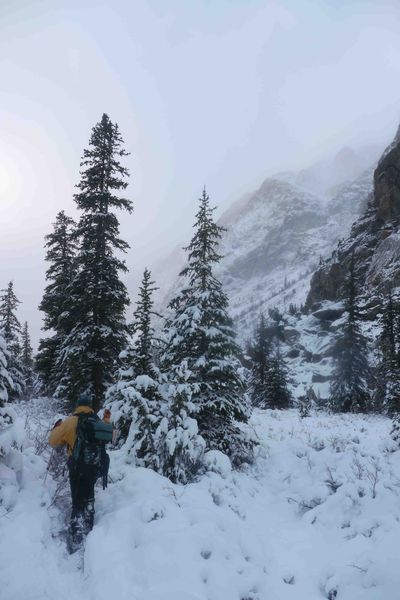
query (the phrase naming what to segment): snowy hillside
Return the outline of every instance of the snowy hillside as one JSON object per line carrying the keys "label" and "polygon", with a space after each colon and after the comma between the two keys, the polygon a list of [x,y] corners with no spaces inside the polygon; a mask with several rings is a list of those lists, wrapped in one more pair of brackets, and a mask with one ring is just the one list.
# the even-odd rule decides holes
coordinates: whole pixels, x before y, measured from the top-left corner
{"label": "snowy hillside", "polygon": [[67,516],[60,511],[61,488],[51,475],[45,476],[48,453],[40,443],[52,418],[43,412],[43,401],[32,401],[28,416],[23,405],[19,407],[19,427],[30,423],[23,450],[20,489],[13,472],[3,466],[1,492],[3,503],[0,519],[0,587],[3,600],[41,600],[45,598],[66,600],[256,600],[396,600],[400,584],[397,551],[400,528],[400,453],[393,450],[389,436],[390,421],[383,417],[355,415],[330,416],[318,414],[300,421],[297,412],[255,411],[251,424],[261,441],[255,465],[244,472],[232,472],[227,458],[215,453],[209,457],[209,472],[192,485],[178,486],[151,471],[126,464],[123,451],[111,451],[111,483],[105,491],[97,490],[95,527],[88,537],[83,559],[67,554],[62,534]]}
{"label": "snowy hillside", "polygon": [[248,201],[245,207],[227,222],[222,216],[221,223],[228,228],[220,246],[224,258],[220,265],[220,274],[229,298],[231,312],[242,336],[254,324],[254,316],[262,310],[276,306],[285,311],[291,303],[299,305],[305,302],[311,276],[317,267],[320,258],[328,256],[339,239],[350,230],[351,224],[364,208],[366,200],[372,188],[372,169],[368,169],[355,181],[341,187],[332,198],[322,199],[282,181],[268,179]]}

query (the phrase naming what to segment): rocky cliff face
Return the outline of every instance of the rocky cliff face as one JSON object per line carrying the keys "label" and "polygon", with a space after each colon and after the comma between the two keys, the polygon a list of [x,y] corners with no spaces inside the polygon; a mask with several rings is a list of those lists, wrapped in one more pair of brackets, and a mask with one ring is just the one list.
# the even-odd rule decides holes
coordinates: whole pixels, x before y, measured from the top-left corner
{"label": "rocky cliff face", "polygon": [[373,190],[368,199],[367,205],[361,217],[354,223],[348,236],[339,242],[331,257],[322,264],[312,277],[306,304],[308,309],[314,310],[324,301],[336,301],[341,299],[343,294],[343,285],[353,253],[360,287],[371,303],[388,284],[395,286],[400,285],[400,229],[400,127],[394,140],[381,157],[373,176]]}

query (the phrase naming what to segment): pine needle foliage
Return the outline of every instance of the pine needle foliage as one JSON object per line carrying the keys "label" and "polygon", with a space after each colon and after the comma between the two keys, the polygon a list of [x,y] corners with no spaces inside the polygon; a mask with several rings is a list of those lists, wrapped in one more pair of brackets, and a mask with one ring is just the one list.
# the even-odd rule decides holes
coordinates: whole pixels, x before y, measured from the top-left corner
{"label": "pine needle foliage", "polygon": [[291,404],[292,400],[288,385],[288,374],[286,365],[280,349],[280,339],[282,327],[280,320],[282,315],[273,312],[274,320],[272,324],[268,323],[263,314],[260,315],[253,339],[248,346],[248,354],[251,362],[250,387],[250,395],[253,405],[265,409],[287,409]]}
{"label": "pine needle foliage", "polygon": [[182,361],[169,375],[168,381],[164,387],[163,396],[167,409],[156,432],[156,438],[159,469],[161,473],[175,483],[186,484],[194,480],[201,470],[206,443],[199,433],[196,417],[196,407],[193,402],[193,395],[196,389],[196,385],[190,382],[192,374],[188,368],[186,361]]}
{"label": "pine needle foliage", "polygon": [[17,297],[14,290],[13,282],[11,280],[6,289],[1,290],[0,303],[0,333],[4,339],[6,345],[8,357],[7,358],[7,368],[9,379],[7,384],[8,392],[8,396],[10,400],[16,399],[22,396],[24,388],[24,384],[23,369],[21,361],[21,345],[20,341],[21,331],[21,326],[16,314],[18,306],[20,302]]}
{"label": "pine needle foliage", "polygon": [[183,363],[187,366],[188,375],[187,384],[193,385],[190,401],[194,406],[200,436],[206,441],[207,449],[221,450],[230,456],[233,461],[238,463],[249,458],[251,450],[237,424],[247,422],[250,410],[245,397],[244,379],[239,359],[240,351],[236,343],[232,320],[228,313],[228,300],[220,282],[214,274],[214,268],[222,258],[217,250],[223,229],[214,222],[213,215],[215,209],[210,206],[209,196],[204,188],[194,223],[194,234],[190,243],[185,249],[188,257],[187,264],[181,273],[182,287],[169,304],[171,315],[166,322],[165,335],[167,343],[162,360],[162,368],[170,373],[179,372]]}
{"label": "pine needle foliage", "polygon": [[264,314],[261,314],[255,331],[254,338],[248,345],[247,352],[251,361],[250,388],[250,396],[253,406],[268,407],[270,398],[269,393],[269,372],[270,362],[271,342],[266,320]]}
{"label": "pine needle foliage", "polygon": [[400,413],[400,304],[398,298],[394,296],[392,290],[389,289],[380,322],[381,326],[381,332],[379,340],[381,352],[381,371],[383,378],[384,408],[388,415],[392,417]]}
{"label": "pine needle foliage", "polygon": [[29,323],[25,322],[22,329],[21,338],[21,360],[24,384],[24,394],[25,398],[30,398],[33,392],[34,382],[34,371],[33,350],[31,342],[28,324]]}
{"label": "pine needle foliage", "polygon": [[346,284],[346,291],[345,306],[346,312],[345,321],[337,338],[334,347],[335,366],[332,375],[329,406],[333,412],[364,412],[369,410],[371,405],[370,385],[371,381],[371,373],[368,360],[367,340],[362,331],[361,326],[362,314],[358,303],[357,282],[354,255],[351,260],[348,278]]}
{"label": "pine needle foliage", "polygon": [[57,357],[64,339],[71,329],[72,325],[70,320],[68,290],[75,273],[76,242],[74,235],[76,224],[73,219],[67,216],[63,210],[57,214],[52,233],[46,236],[46,260],[49,264],[46,274],[47,284],[39,308],[44,314],[43,329],[51,334],[41,339],[36,357],[36,368],[39,374],[45,393],[53,394],[58,383],[54,373]]}
{"label": "pine needle foliage", "polygon": [[133,336],[121,356],[122,364],[117,373],[117,382],[107,390],[107,405],[110,409],[117,423],[120,445],[124,445],[130,460],[139,466],[147,467],[159,470],[158,452],[155,441],[155,433],[160,421],[160,408],[161,400],[160,387],[161,383],[159,370],[154,362],[154,329],[152,325],[153,305],[153,293],[157,289],[151,279],[151,272],[146,268],[144,273],[134,314],[134,320],[131,328]]}
{"label": "pine needle foliage", "polygon": [[95,411],[102,406],[106,389],[110,384],[117,365],[120,352],[126,347],[128,330],[125,319],[125,310],[129,303],[126,287],[120,276],[127,271],[126,263],[119,257],[130,247],[119,237],[119,222],[114,210],[132,211],[132,202],[122,195],[128,184],[126,180],[129,175],[127,168],[119,160],[128,154],[123,148],[123,141],[117,124],[111,122],[110,118],[104,113],[100,122],[93,127],[88,149],[84,150],[82,162],[81,180],[77,187],[79,192],[73,197],[81,214],[75,233],[78,249],[75,262],[76,273],[68,289],[68,308],[66,316],[72,327],[62,343],[57,359],[58,395],[66,398],[73,403],[81,392],[92,394]]}

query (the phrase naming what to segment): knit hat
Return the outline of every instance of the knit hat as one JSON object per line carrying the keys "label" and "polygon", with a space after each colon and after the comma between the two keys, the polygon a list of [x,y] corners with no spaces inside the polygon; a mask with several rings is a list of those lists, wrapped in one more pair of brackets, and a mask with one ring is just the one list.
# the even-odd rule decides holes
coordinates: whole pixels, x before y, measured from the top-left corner
{"label": "knit hat", "polygon": [[81,406],[85,406],[92,407],[93,401],[92,397],[88,392],[84,392],[79,395],[79,396],[76,403],[76,407]]}

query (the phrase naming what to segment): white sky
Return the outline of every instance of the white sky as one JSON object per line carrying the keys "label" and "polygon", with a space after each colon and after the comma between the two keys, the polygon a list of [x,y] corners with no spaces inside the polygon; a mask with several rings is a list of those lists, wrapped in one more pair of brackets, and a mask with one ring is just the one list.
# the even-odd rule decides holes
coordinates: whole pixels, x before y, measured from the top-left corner
{"label": "white sky", "polygon": [[3,288],[11,278],[22,303],[19,318],[28,319],[36,342],[41,324],[37,306],[41,299],[45,272],[43,239],[61,208],[74,215],[72,195],[79,178],[79,161],[92,127],[106,111],[119,125],[131,155],[128,161],[132,177],[128,190],[136,211],[122,220],[122,234],[133,247],[126,261],[132,271],[128,283],[131,292],[146,263],[151,268],[155,259],[189,236],[197,199],[205,183],[220,212],[242,193],[256,187],[265,176],[281,169],[302,167],[343,146],[374,142],[382,145],[393,136],[400,117],[400,4],[398,0],[183,0],[68,0],[0,0],[0,284]]}

